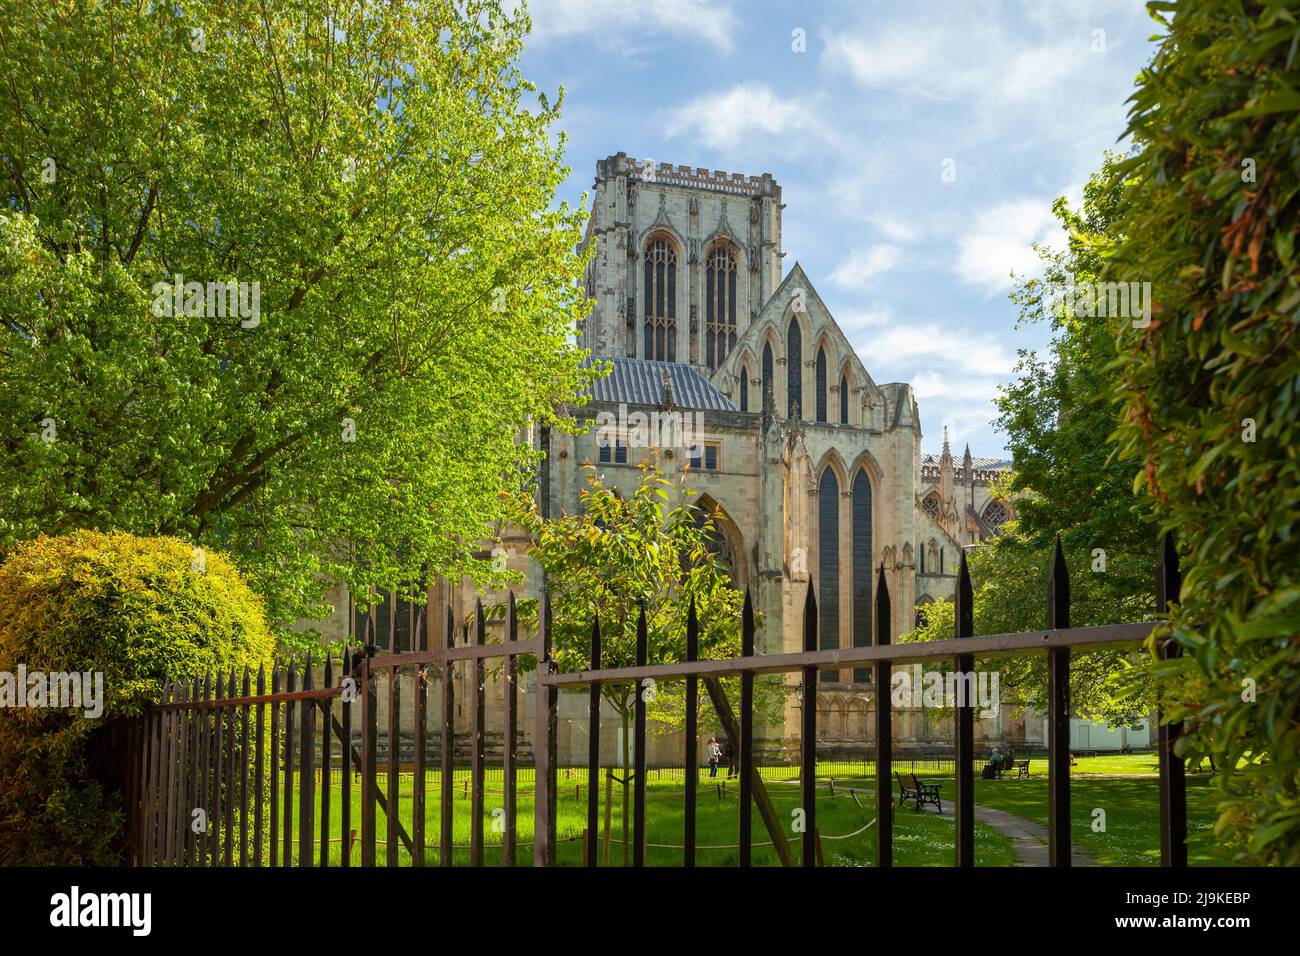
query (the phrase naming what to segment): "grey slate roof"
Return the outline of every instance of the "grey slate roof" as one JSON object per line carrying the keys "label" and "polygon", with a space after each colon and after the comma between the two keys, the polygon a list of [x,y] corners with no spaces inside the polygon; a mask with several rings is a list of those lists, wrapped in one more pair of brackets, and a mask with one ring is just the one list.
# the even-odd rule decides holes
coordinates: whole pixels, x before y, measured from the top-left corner
{"label": "grey slate roof", "polygon": [[[976,469],[1009,469],[1012,465],[1012,461],[976,456],[972,456],[972,467]],[[940,456],[924,453],[920,457],[920,464],[938,466],[940,461]],[[954,456],[954,469],[960,469],[961,463],[961,456]]]}
{"label": "grey slate roof", "polygon": [[659,406],[663,398],[663,372],[668,370],[674,405],[680,408],[737,411],[736,407],[702,375],[685,364],[638,359],[603,356],[592,356],[592,362],[601,361],[612,363],[613,368],[608,376],[593,382],[590,396],[594,401]]}

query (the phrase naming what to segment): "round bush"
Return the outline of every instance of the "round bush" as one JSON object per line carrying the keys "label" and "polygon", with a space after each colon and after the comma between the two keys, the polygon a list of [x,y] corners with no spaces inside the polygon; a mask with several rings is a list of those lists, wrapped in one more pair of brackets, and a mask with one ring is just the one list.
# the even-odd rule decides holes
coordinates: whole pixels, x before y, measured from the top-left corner
{"label": "round bush", "polygon": [[[103,676],[102,712],[93,718],[80,709],[9,705],[0,707],[0,865],[111,865],[120,861],[124,817],[121,796],[104,774],[105,754],[89,761],[91,746],[115,721],[141,713],[167,682],[192,679],[206,672],[254,669],[272,662],[275,645],[261,602],[228,559],[176,538],[82,531],[59,537],[42,537],[19,544],[0,565],[0,678],[12,689],[21,666],[30,674],[86,673]],[[110,753],[108,764],[124,761],[126,753]]]}

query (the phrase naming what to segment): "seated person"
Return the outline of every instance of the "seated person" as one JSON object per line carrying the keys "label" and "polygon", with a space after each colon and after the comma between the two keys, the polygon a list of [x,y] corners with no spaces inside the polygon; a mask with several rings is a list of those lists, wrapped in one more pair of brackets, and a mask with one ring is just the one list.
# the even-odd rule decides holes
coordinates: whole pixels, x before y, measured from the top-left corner
{"label": "seated person", "polygon": [[989,762],[992,768],[992,775],[994,779],[1000,778],[1002,774],[1004,765],[1004,758],[999,748],[995,747],[989,759]]}

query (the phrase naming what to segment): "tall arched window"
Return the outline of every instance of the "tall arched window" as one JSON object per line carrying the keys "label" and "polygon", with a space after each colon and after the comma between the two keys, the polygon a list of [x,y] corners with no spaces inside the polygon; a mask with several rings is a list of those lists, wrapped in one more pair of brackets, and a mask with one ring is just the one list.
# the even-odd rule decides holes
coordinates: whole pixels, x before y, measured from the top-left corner
{"label": "tall arched window", "polygon": [[[789,416],[795,403],[802,405],[802,360],[801,331],[797,318],[792,318],[787,333],[787,388],[786,411]],[[800,418],[804,416],[807,410],[800,408]]]}
{"label": "tall arched window", "polygon": [[740,375],[739,389],[740,407],[741,411],[749,411],[749,380],[747,368],[742,367]]}
{"label": "tall arched window", "polygon": [[[819,514],[818,529],[819,565],[818,584],[819,649],[839,648],[839,519],[840,499],[838,481],[833,469],[828,467],[824,472],[819,484],[818,505]],[[828,682],[838,679],[838,671],[825,670],[821,672],[821,681]]]}
{"label": "tall arched window", "polygon": [[847,375],[841,377],[840,386],[840,422],[847,425],[849,421],[849,383]]}
{"label": "tall arched window", "polygon": [[1008,513],[1006,507],[1000,502],[992,499],[984,510],[983,517],[993,528],[997,528],[1008,519]]}
{"label": "tall arched window", "polygon": [[827,395],[827,360],[824,348],[819,348],[817,357],[815,374],[816,378],[816,403],[815,420],[819,422],[828,422]]}
{"label": "tall arched window", "polygon": [[711,370],[718,368],[737,341],[736,298],[737,272],[736,260],[729,247],[724,244],[714,248],[707,256],[705,273],[706,283],[706,316],[705,339],[706,365]]}
{"label": "tall arched window", "polygon": [[770,342],[765,343],[762,358],[762,378],[761,382],[763,393],[760,399],[761,403],[766,403],[766,397],[769,389],[774,389],[773,355]]}
{"label": "tall arched window", "polygon": [[664,361],[675,361],[676,316],[675,312],[677,251],[666,239],[656,238],[647,245],[644,258],[644,358]]}
{"label": "tall arched window", "polygon": [[[864,468],[859,468],[853,482],[851,490],[852,522],[852,584],[853,592],[852,615],[853,631],[853,647],[866,647],[872,644],[873,599],[872,590],[872,492],[870,480]],[[866,682],[869,678],[869,668],[854,669],[853,682]]]}

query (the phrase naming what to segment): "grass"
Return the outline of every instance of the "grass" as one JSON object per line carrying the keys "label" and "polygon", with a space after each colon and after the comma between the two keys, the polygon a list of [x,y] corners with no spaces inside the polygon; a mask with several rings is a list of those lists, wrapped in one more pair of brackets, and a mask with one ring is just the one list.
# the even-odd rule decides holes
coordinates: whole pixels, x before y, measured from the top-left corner
{"label": "grass", "polygon": [[[1072,838],[1103,866],[1157,866],[1159,861],[1157,766],[1155,754],[1136,754],[1080,758],[1071,773]],[[827,866],[874,866],[874,826],[856,833],[874,819],[874,781],[861,778],[862,763],[827,763],[818,767],[817,823]],[[697,861],[700,866],[737,865],[737,781],[711,780],[701,770],[697,811]],[[682,770],[650,771],[647,782],[647,864],[653,866],[680,866],[684,811]],[[896,866],[951,866],[953,858],[953,817],[927,808],[926,812],[895,811],[894,860]],[[1046,760],[1033,760],[1029,780],[976,780],[976,805],[1008,812],[1047,826]],[[581,866],[587,801],[586,770],[560,771],[557,799],[558,864]],[[1192,865],[1224,865],[1214,851],[1214,796],[1209,775],[1188,775],[1189,861]],[[792,853],[799,857],[799,838],[791,833],[792,813],[800,802],[796,768],[764,768],[763,773],[778,818],[791,836]],[[489,866],[502,865],[500,824],[502,791],[499,773],[488,777],[484,806],[484,861]],[[454,863],[468,865],[471,803],[468,793],[469,770],[461,769],[454,775]],[[533,811],[532,769],[520,768],[517,801],[517,863],[530,863]],[[425,864],[437,865],[440,828],[440,773],[429,769],[426,779]],[[1010,841],[992,828],[976,822],[977,866],[1010,866],[1015,861]],[[330,782],[331,865],[338,865],[342,854],[340,802],[343,783],[337,771]],[[621,785],[614,783],[608,865],[622,866]],[[769,836],[756,809],[753,816],[754,866],[780,865]],[[400,820],[410,834],[413,776],[398,775]],[[386,818],[382,810],[376,810],[377,864],[386,865]],[[351,780],[351,828],[360,830],[361,787]],[[952,776],[921,773],[922,779],[940,784],[945,801],[954,795]],[[410,854],[398,840],[398,865],[411,865]],[[293,838],[296,842],[299,793],[294,792]],[[1104,811],[1105,830],[1094,830],[1097,809]],[[315,799],[315,834],[319,834],[319,787]],[[352,846],[351,863],[360,864],[360,847]],[[388,790],[381,766],[378,784],[382,794]],[[835,779],[835,792],[832,796],[825,778]],[[603,774],[600,822],[604,821]]]}
{"label": "grass", "polygon": [[[1114,754],[1102,756],[1077,758],[1071,772],[1073,776],[1100,775],[1122,775],[1158,776],[1158,755],[1154,753],[1142,753],[1140,754]],[[1032,774],[1046,776],[1047,768],[1047,760],[1035,760],[1030,762]]]}
{"label": "grass", "polygon": [[[1116,779],[1071,779],[1071,830],[1073,845],[1087,849],[1101,866],[1158,866],[1160,859],[1158,778],[1151,776]],[[1048,813],[1046,776],[1027,780],[976,780],[975,800],[978,805],[1006,811],[1047,826]],[[1212,785],[1209,776],[1188,776],[1187,781],[1188,839],[1189,864],[1203,866],[1226,864],[1215,854],[1216,846],[1212,827],[1216,815]]]}
{"label": "grass", "polygon": [[[837,785],[834,796],[823,786],[817,800],[817,827],[821,834],[826,866],[874,866],[874,811],[873,795],[859,792],[856,799]],[[737,865],[737,781],[710,780],[702,773],[697,802],[697,863],[702,866],[733,866]],[[651,772],[647,785],[647,865],[680,866],[684,815],[682,771]],[[953,859],[953,818],[930,809],[920,814],[907,810],[896,814],[894,830],[894,861],[896,866],[948,866]],[[581,835],[586,825],[587,791],[585,770],[567,777],[561,772],[557,798],[558,864],[575,867],[582,863]],[[500,780],[488,780],[484,806],[484,860],[489,867],[503,864],[499,824],[502,796]],[[456,865],[469,863],[471,801],[466,792],[467,770],[455,776],[453,855]],[[518,836],[517,863],[530,864],[534,802],[531,771],[521,771],[517,805]],[[772,780],[767,786],[777,816],[784,826],[796,859],[800,851],[799,837],[792,832],[793,810],[801,803],[797,783]],[[426,777],[426,865],[437,865],[440,828],[440,774],[431,770]],[[977,824],[978,866],[1009,866],[1014,861],[1010,841],[990,828]],[[331,866],[341,862],[341,779],[336,772],[331,782]],[[614,783],[608,865],[622,866],[621,785]],[[771,839],[756,809],[752,827],[754,866],[779,866],[779,860],[773,847],[760,845]],[[400,819],[409,835],[414,778],[409,773],[399,777]],[[376,811],[377,865],[386,864],[387,819],[382,811]],[[360,830],[361,787],[354,779],[351,784],[351,828]],[[411,865],[410,855],[399,838],[398,865]],[[299,793],[294,793],[293,838],[296,842]],[[360,845],[352,847],[350,863],[360,865]],[[319,792],[315,801],[316,834],[319,830]],[[381,772],[378,786],[386,794],[387,779]],[[604,778],[602,774],[601,827],[604,819]]]}

